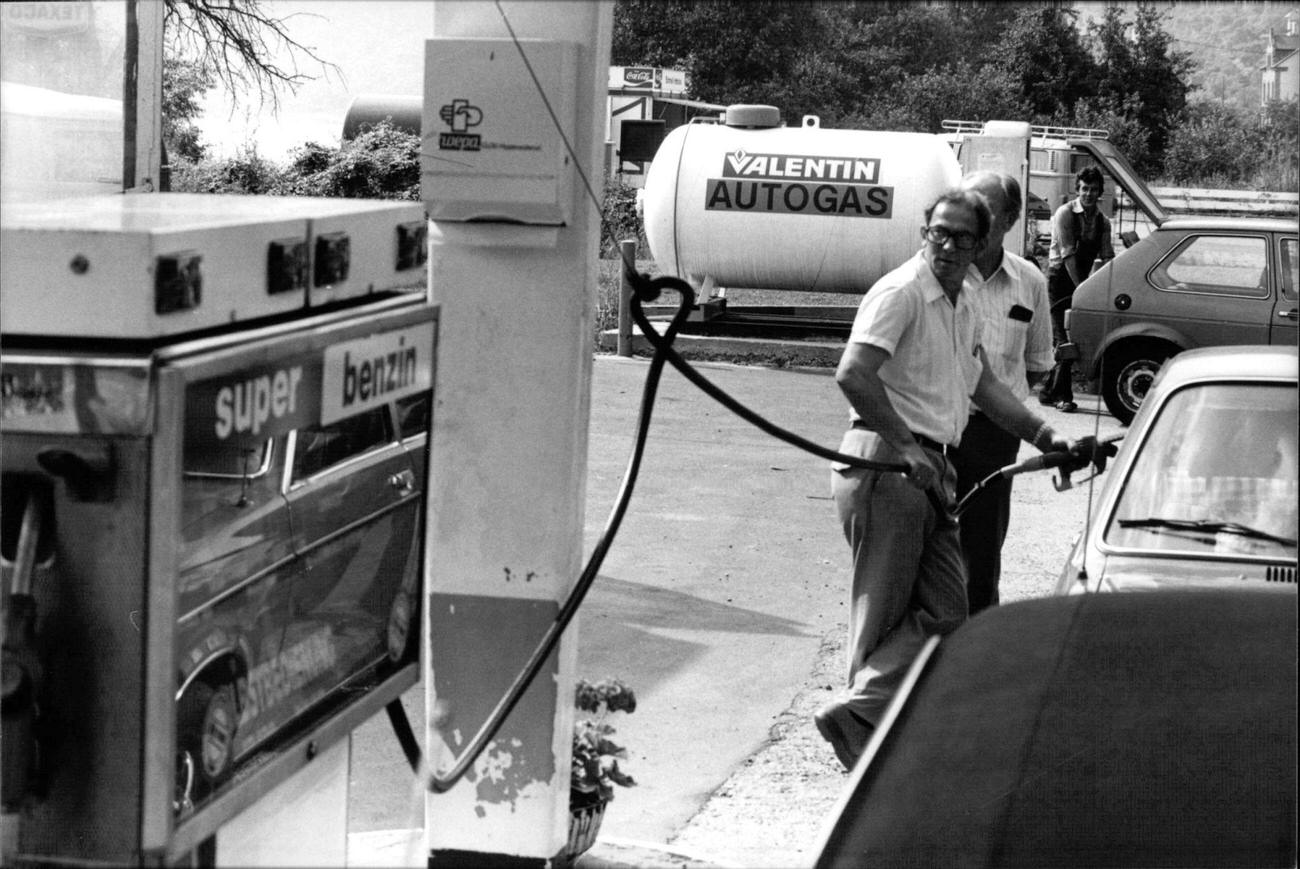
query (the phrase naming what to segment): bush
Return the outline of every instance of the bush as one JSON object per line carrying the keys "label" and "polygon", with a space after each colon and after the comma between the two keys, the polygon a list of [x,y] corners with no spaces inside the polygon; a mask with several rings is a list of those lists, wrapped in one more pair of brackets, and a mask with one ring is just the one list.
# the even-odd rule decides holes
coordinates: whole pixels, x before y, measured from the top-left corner
{"label": "bush", "polygon": [[619,254],[619,243],[624,240],[636,239],[639,253],[649,249],[642,222],[636,211],[636,197],[637,189],[626,184],[616,177],[606,179],[604,184],[599,253],[601,258],[617,258]]}
{"label": "bush", "polygon": [[1286,102],[1274,101],[1259,112],[1239,109],[1226,104],[1206,102],[1189,107],[1181,122],[1173,127],[1164,162],[1164,178],[1168,184],[1210,188],[1243,188],[1284,192],[1298,192],[1297,153],[1300,148],[1300,104],[1293,100]]}
{"label": "bush", "polygon": [[1252,184],[1256,189],[1289,192],[1300,192],[1300,100],[1292,99],[1288,101],[1271,101],[1263,110],[1260,117],[1260,146],[1258,166],[1252,178]]}
{"label": "bush", "polygon": [[175,159],[171,166],[171,189],[177,192],[266,194],[278,192],[283,171],[277,164],[259,155],[254,144],[245,144],[233,157],[220,160],[204,160],[192,162],[182,158]]}
{"label": "bush", "polygon": [[353,198],[387,198],[414,201],[420,200],[420,140],[418,135],[400,131],[386,121],[365,129],[356,138],[335,149],[310,142],[294,150],[284,178],[284,192],[288,194]]}
{"label": "bush", "polygon": [[232,158],[191,162],[179,159],[172,168],[172,190],[180,192],[269,194],[358,198],[376,198],[418,201],[420,197],[419,137],[396,129],[386,120],[337,148],[310,142],[293,149],[288,166],[282,166],[257,154],[255,146],[246,145]]}
{"label": "bush", "polygon": [[1175,184],[1190,186],[1230,187],[1240,183],[1251,174],[1251,165],[1242,157],[1255,151],[1257,135],[1242,112],[1226,105],[1217,103],[1199,103],[1187,110],[1183,123],[1173,126],[1164,158],[1164,175]]}

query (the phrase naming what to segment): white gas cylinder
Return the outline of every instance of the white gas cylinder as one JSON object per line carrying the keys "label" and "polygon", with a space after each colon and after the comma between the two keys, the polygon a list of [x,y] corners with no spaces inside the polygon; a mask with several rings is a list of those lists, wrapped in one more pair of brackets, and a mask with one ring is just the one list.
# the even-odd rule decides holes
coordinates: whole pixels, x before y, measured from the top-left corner
{"label": "white gas cylinder", "polygon": [[662,272],[687,279],[698,288],[710,277],[715,286],[829,292],[862,293],[884,274],[903,263],[920,248],[924,211],[941,193],[957,184],[962,171],[949,145],[939,136],[918,133],[825,129],[811,116],[799,127],[765,126],[775,115],[749,106],[729,108],[726,124],[687,124],[667,135],[649,169],[644,192],[644,223],[652,255]]}

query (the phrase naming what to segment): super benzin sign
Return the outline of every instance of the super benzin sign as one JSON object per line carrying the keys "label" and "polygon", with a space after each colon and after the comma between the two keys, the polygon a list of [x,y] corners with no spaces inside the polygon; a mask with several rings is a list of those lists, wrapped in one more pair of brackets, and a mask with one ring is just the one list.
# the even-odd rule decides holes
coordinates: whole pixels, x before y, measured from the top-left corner
{"label": "super benzin sign", "polygon": [[222,376],[190,385],[186,392],[187,442],[205,448],[246,438],[261,441],[300,427],[332,423],[432,388],[434,324],[420,323],[330,345],[316,353],[291,354],[284,359],[240,369]]}
{"label": "super benzin sign", "polygon": [[829,215],[888,219],[891,215],[893,187],[877,186],[880,164],[879,158],[861,158],[775,154],[749,154],[742,149],[725,155],[721,178],[708,179],[706,189],[706,210]]}

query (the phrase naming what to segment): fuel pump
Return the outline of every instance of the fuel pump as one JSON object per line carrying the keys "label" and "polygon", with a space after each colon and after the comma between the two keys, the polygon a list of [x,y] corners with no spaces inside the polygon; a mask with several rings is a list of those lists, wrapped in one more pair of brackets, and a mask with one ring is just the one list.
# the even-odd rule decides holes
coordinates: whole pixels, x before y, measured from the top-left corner
{"label": "fuel pump", "polygon": [[130,193],[0,205],[3,433],[4,805],[18,829],[6,844],[6,863],[171,864],[210,844],[222,827],[316,761],[418,680],[425,485],[438,315],[427,294],[427,222],[419,203]]}

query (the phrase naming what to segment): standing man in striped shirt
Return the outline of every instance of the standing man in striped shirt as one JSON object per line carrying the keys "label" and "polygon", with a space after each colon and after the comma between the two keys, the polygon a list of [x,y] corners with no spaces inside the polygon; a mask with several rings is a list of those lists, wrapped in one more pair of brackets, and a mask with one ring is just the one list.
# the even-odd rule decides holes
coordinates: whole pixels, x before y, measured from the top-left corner
{"label": "standing man in striped shirt", "polygon": [[[988,243],[975,258],[967,274],[969,297],[979,319],[983,346],[992,371],[1022,402],[1029,398],[1031,386],[1053,367],[1053,346],[1046,278],[1032,262],[1003,248],[1004,239],[1019,219],[1023,199],[1018,181],[1009,175],[981,170],[964,177],[960,188],[980,195],[988,204],[992,219]],[[1009,526],[1012,480],[1000,479],[986,487],[972,508],[963,514],[960,525],[962,555],[968,574],[967,596],[970,616],[999,603],[1001,551]],[[988,474],[1016,461],[1020,442],[972,404],[970,417],[958,445],[950,456],[957,473],[957,495],[963,496]]]}

